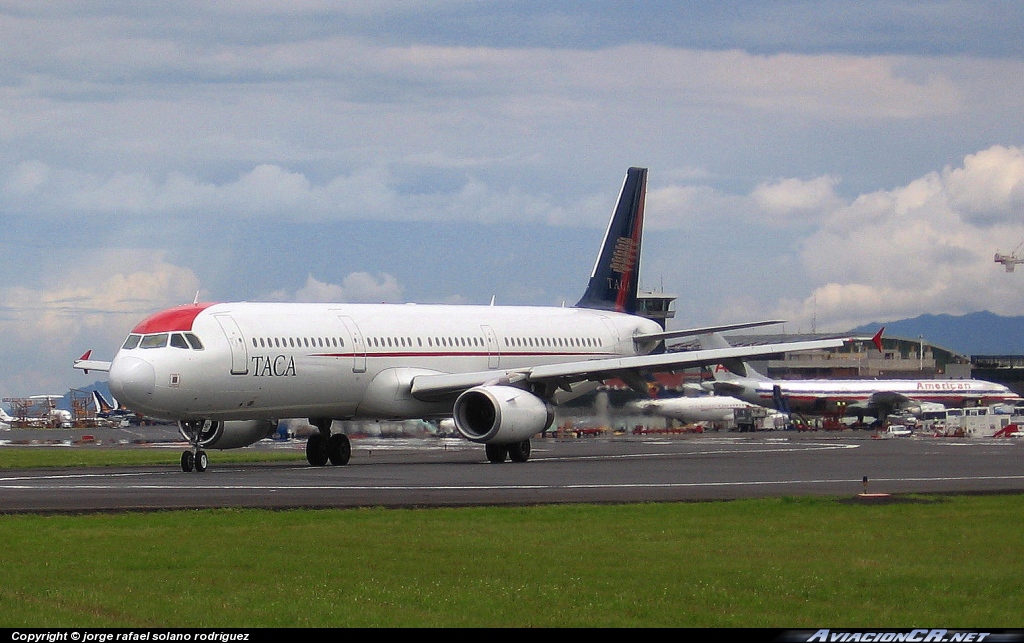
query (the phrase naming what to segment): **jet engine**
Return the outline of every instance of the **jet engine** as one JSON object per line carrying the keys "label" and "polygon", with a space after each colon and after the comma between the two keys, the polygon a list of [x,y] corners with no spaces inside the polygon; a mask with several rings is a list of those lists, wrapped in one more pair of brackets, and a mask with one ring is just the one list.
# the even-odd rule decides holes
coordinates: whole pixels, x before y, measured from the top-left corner
{"label": "jet engine", "polygon": [[246,446],[273,435],[277,428],[277,420],[263,420],[231,421],[201,421],[197,423],[189,422],[187,427],[185,422],[179,422],[179,431],[186,440],[192,440],[192,434],[189,428],[195,429],[198,423],[198,447],[217,449],[232,449]]}
{"label": "jet engine", "polygon": [[479,386],[467,390],[458,397],[454,406],[454,421],[457,429],[462,436],[473,442],[493,444],[510,444],[522,442],[550,426],[554,418],[553,408],[543,400],[525,390],[508,386]]}

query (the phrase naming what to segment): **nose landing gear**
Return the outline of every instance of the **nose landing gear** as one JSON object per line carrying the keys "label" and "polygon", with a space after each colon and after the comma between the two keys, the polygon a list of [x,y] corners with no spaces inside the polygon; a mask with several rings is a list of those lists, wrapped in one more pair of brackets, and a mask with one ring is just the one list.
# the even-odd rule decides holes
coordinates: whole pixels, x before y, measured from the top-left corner
{"label": "nose landing gear", "polygon": [[195,452],[190,450],[182,452],[181,461],[181,467],[183,472],[190,472],[194,470],[197,472],[204,472],[208,466],[208,457],[205,451],[199,450]]}
{"label": "nose landing gear", "polygon": [[204,440],[217,428],[215,423],[208,421],[197,421],[179,422],[180,433],[188,439],[191,446],[190,450],[184,451],[181,456],[181,468],[183,472],[195,471],[201,473],[206,471],[209,461],[206,452],[201,449],[199,445]]}

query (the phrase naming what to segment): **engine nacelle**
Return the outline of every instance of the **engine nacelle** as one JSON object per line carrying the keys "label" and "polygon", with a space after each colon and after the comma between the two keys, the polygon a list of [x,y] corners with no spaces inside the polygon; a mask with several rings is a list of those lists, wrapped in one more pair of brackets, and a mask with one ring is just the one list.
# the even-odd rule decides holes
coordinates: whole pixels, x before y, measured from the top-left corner
{"label": "engine nacelle", "polygon": [[544,400],[524,390],[508,386],[478,386],[464,392],[457,399],[454,406],[454,422],[459,433],[468,440],[480,443],[511,444],[521,442],[548,428],[554,419],[554,411]]}
{"label": "engine nacelle", "polygon": [[[271,436],[275,433],[278,424],[277,420],[262,420],[216,421],[203,421],[199,430],[199,447],[214,449],[230,449],[244,447]],[[179,422],[179,431],[186,440],[191,440],[191,435],[184,422]]]}

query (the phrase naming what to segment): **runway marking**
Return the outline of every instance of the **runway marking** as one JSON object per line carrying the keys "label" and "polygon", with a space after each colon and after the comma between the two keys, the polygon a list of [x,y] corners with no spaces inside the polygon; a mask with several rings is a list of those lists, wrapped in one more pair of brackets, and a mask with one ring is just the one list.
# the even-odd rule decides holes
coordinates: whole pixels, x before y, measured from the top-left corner
{"label": "runway marking", "polygon": [[675,452],[665,453],[651,453],[579,456],[554,456],[535,459],[530,461],[537,463],[573,460],[606,460],[640,458],[662,458],[678,456],[706,455],[755,453],[760,454],[835,450],[860,448],[860,444],[808,444],[804,445],[784,448],[769,446],[763,448],[741,449],[725,449]]}
{"label": "runway marking", "polygon": [[[555,484],[505,485],[343,485],[337,484],[307,485],[257,484],[250,485],[172,484],[111,485],[97,484],[70,484],[18,485],[0,484],[0,488],[18,490],[203,490],[210,491],[233,490],[262,491],[342,490],[359,491],[497,491],[520,490],[525,491],[548,490],[605,490],[642,488],[647,489],[667,489],[713,487],[768,486],[803,484],[819,485],[828,484],[862,484],[862,479],[846,479],[779,480],[663,483],[640,482],[636,483]],[[956,476],[893,478],[872,478],[872,484],[899,482],[1014,481],[1024,481],[1024,475],[1006,476]]]}

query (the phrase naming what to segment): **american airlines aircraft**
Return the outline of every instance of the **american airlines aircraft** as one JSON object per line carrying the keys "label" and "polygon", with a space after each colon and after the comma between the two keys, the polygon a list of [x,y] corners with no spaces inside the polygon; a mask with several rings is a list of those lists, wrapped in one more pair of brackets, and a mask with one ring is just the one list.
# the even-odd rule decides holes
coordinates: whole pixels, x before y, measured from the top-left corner
{"label": "american airlines aircraft", "polygon": [[459,434],[484,446],[490,462],[527,461],[531,450],[530,438],[551,426],[554,404],[593,389],[603,380],[617,376],[645,391],[644,373],[713,364],[724,359],[842,345],[843,339],[669,354],[653,354],[665,339],[764,324],[760,322],[667,333],[654,321],[635,315],[647,169],[629,168],[587,289],[573,308],[426,305],[258,303],[195,303],[158,312],[135,326],[111,362],[90,359],[91,350],[74,363],[77,370],[108,371],[110,392],[127,408],[144,415],[175,420],[192,447],[181,458],[183,471],[207,469],[207,450],[244,447],[272,434],[280,418],[307,418],[319,431],[306,442],[307,461],[314,466],[347,464],[352,449],[346,435],[332,432],[332,420],[453,418]]}
{"label": "american airlines aircraft", "polygon": [[[804,413],[812,415],[872,416],[884,420],[890,413],[901,409],[916,412],[922,404],[935,403],[950,407],[962,407],[966,405],[983,405],[1020,400],[1019,396],[1003,385],[979,380],[944,380],[938,379],[908,380],[773,380],[761,374],[739,359],[714,367],[714,389],[717,394],[732,396],[745,401],[788,413]],[[718,333],[700,336],[700,349],[718,349],[729,347],[728,342]],[[872,340],[880,347],[881,335],[880,331]]]}

